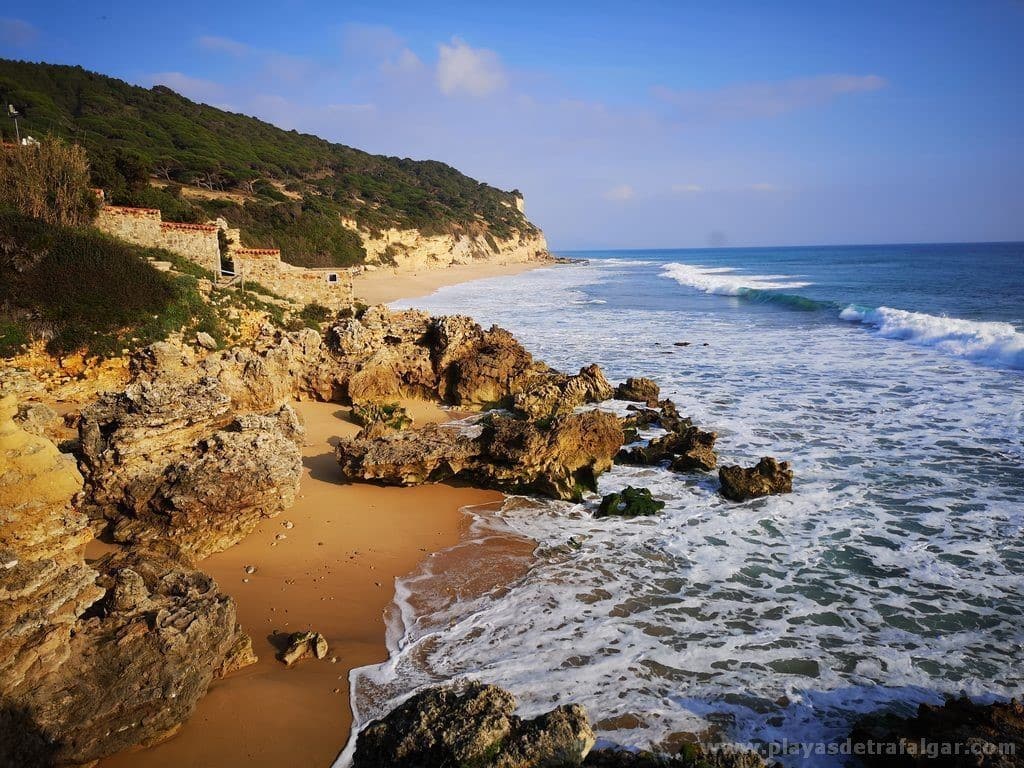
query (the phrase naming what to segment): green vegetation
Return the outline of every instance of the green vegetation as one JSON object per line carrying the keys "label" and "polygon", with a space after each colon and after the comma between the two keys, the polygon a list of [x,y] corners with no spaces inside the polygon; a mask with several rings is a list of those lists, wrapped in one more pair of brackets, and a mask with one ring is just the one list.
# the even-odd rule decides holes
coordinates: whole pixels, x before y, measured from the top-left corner
{"label": "green vegetation", "polygon": [[9,207],[26,215],[59,225],[81,225],[91,221],[98,207],[98,201],[89,188],[89,168],[86,154],[82,148],[57,138],[35,145],[4,147],[0,155],[0,207]]}
{"label": "green vegetation", "polygon": [[300,317],[308,327],[315,329],[319,329],[321,325],[331,318],[332,313],[329,308],[314,302],[304,306],[300,313]]}
{"label": "green vegetation", "polygon": [[[93,183],[105,190],[111,203],[160,208],[166,220],[199,221],[222,215],[245,233],[247,247],[279,247],[287,261],[303,266],[346,266],[366,259],[358,236],[341,224],[341,217],[353,218],[361,227],[374,231],[394,227],[419,229],[429,234],[458,233],[491,235],[489,240],[535,230],[515,207],[515,195],[475,181],[443,163],[373,155],[294,131],[286,131],[256,119],[197,104],[160,85],[148,90],[75,67],[0,60],[0,97],[20,109],[24,134],[64,136],[82,145],[88,153]],[[211,193],[242,192],[245,202],[182,196],[181,184],[203,187]],[[167,183],[163,189],[150,186],[152,177]]]}
{"label": "green vegetation", "polygon": [[[221,342],[225,332],[215,313],[198,292],[195,277],[188,275],[174,277],[156,270],[143,258],[154,251],[135,247],[88,229],[56,226],[9,211],[0,212],[0,328],[4,357],[17,353],[19,347],[31,338],[48,338],[47,350],[59,356],[82,350],[89,355],[110,356],[160,340],[175,331],[205,331]],[[156,250],[161,259],[170,255]]]}

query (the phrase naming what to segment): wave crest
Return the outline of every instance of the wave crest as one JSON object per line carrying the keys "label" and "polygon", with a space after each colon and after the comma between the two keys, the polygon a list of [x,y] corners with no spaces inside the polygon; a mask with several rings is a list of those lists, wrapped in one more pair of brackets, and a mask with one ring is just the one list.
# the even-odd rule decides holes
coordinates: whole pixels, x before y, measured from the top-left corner
{"label": "wave crest", "polygon": [[672,263],[664,266],[661,274],[683,285],[695,288],[709,294],[733,296],[741,296],[753,291],[802,288],[812,284],[787,275],[756,275],[736,274],[737,269],[729,267],[710,268],[679,263]]}
{"label": "wave crest", "polygon": [[851,305],[841,311],[840,318],[846,321],[873,326],[879,336],[906,341],[921,346],[934,347],[946,353],[976,361],[1024,370],[1024,336],[1009,323],[988,321],[975,321],[937,316],[886,307],[868,308]]}

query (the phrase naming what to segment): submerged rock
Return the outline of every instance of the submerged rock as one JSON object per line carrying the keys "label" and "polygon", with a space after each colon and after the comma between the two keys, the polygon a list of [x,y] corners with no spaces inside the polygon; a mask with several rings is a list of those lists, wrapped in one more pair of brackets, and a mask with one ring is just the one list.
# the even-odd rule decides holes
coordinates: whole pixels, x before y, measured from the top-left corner
{"label": "submerged rock", "polygon": [[630,377],[623,383],[618,385],[614,393],[617,399],[644,403],[649,407],[653,408],[657,405],[660,392],[659,386],[652,379],[641,377]]}
{"label": "submerged rock", "polygon": [[622,750],[608,749],[592,750],[583,764],[589,768],[764,768],[765,761],[756,753],[751,751],[706,749],[698,746],[693,746],[676,755],[668,755],[649,752],[634,752]]}
{"label": "submerged rock", "polygon": [[595,738],[584,708],[578,705],[563,706],[531,720],[524,721],[515,715],[516,701],[511,694],[497,687],[473,682],[464,685],[432,688],[416,694],[385,717],[366,726],[357,736],[353,768],[450,768],[456,766],[472,766],[476,768],[566,768],[580,765],[594,744]]}
{"label": "submerged rock", "polygon": [[308,631],[294,632],[289,636],[287,645],[278,656],[279,660],[290,666],[300,660],[307,658],[323,659],[328,655],[329,647],[326,638],[318,632]]}
{"label": "submerged rock", "polygon": [[736,465],[724,467],[719,470],[719,477],[721,485],[720,491],[722,495],[731,500],[741,502],[752,498],[775,494],[788,493],[792,491],[793,472],[788,462],[779,462],[771,457],[763,457],[753,468],[744,468]]}
{"label": "submerged rock", "polygon": [[627,486],[620,492],[614,492],[603,497],[598,509],[594,514],[595,519],[611,516],[633,517],[654,515],[665,507],[665,503],[654,499],[649,489]]}
{"label": "submerged rock", "polygon": [[861,759],[866,766],[901,768],[926,765],[942,768],[1018,768],[1024,765],[1024,703],[1016,699],[1009,702],[985,705],[975,704],[966,698],[950,699],[941,706],[922,704],[913,718],[882,714],[869,716],[858,723],[850,735],[852,743],[861,747]]}

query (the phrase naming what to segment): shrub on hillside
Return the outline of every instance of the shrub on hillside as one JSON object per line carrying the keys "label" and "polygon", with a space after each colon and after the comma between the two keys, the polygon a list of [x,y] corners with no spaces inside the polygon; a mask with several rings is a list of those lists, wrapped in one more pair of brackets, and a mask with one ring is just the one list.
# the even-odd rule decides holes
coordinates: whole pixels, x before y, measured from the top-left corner
{"label": "shrub on hillside", "polygon": [[58,138],[51,138],[39,144],[25,145],[5,145],[0,156],[0,206],[10,207],[23,214],[56,225],[71,226],[85,224],[94,217],[99,204],[90,188],[88,162],[85,151],[79,145],[69,144]]}

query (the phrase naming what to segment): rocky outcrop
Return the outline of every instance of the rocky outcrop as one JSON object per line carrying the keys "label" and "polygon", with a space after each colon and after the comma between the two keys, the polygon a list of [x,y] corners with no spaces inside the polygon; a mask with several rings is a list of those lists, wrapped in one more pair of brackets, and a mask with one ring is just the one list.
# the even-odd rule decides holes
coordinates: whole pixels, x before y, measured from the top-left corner
{"label": "rocky outcrop", "polygon": [[595,403],[610,399],[614,396],[614,391],[597,365],[583,367],[578,374],[571,376],[555,373],[548,373],[542,376],[535,376],[524,384],[522,391],[515,393],[513,400],[513,409],[535,419],[544,419],[572,413],[575,408],[587,403]]}
{"label": "rocky outcrop", "polygon": [[771,457],[762,457],[755,467],[745,468],[736,465],[724,467],[719,470],[720,493],[729,500],[740,502],[758,497],[775,494],[788,493],[792,491],[793,472],[788,462],[779,462]]}
{"label": "rocky outcrop", "polygon": [[892,715],[873,715],[858,723],[849,737],[866,765],[882,768],[911,768],[924,765],[945,768],[1018,768],[1024,765],[1024,703],[1015,699],[1008,703],[976,704],[965,698],[949,700],[941,706],[922,704],[914,717],[900,717]]}
{"label": "rocky outcrop", "polygon": [[546,425],[507,414],[490,414],[478,420],[475,427],[431,425],[418,429],[341,440],[336,449],[339,462],[347,478],[397,485],[412,485],[460,478],[476,484],[516,492],[534,492],[562,499],[579,499],[584,490],[595,490],[597,476],[611,467],[612,458],[623,440],[617,418],[609,414],[593,410],[557,417]]}
{"label": "rocky outcrop", "polygon": [[[633,409],[632,413],[621,420],[624,428],[631,430],[649,427],[656,424],[667,430],[667,434],[651,439],[645,444],[623,449],[616,457],[616,462],[624,464],[655,465],[668,462],[671,469],[681,472],[700,471],[709,471],[717,466],[717,455],[714,450],[717,433],[704,431],[694,427],[691,420],[680,416],[674,403],[670,399],[658,403],[658,409],[649,408]],[[631,432],[630,437],[639,438],[638,434]]]}
{"label": "rocky outcrop", "polygon": [[412,421],[405,408],[396,403],[384,404],[370,402],[353,406],[351,413],[353,421],[364,427],[382,426],[386,429],[401,430],[411,426]]}
{"label": "rocky outcrop", "polygon": [[18,410],[13,396],[0,398],[0,695],[15,690],[62,665],[68,658],[71,630],[80,615],[104,593],[95,583],[98,573],[85,564],[81,548],[93,537],[86,517],[71,508],[71,498],[82,488],[82,479],[71,457],[60,453],[51,441],[26,431],[14,420]]}
{"label": "rocky outcrop", "polygon": [[617,399],[644,403],[649,407],[653,408],[657,406],[660,393],[660,388],[652,379],[641,377],[629,377],[625,382],[618,385],[614,393]]}
{"label": "rocky outcrop", "polygon": [[584,708],[578,705],[563,706],[531,720],[523,720],[515,715],[516,701],[510,693],[494,686],[470,683],[460,687],[449,686],[429,689],[415,695],[382,719],[369,724],[358,734],[353,763],[354,768],[448,768],[454,766],[472,766],[476,768],[566,768],[580,765],[594,744],[595,738]]}
{"label": "rocky outcrop", "polygon": [[189,715],[215,675],[223,672],[231,651],[246,644],[235,619],[235,607],[210,578],[154,553],[123,554],[86,566],[81,548],[92,536],[86,517],[72,510],[71,500],[83,482],[71,459],[61,455],[50,441],[27,433],[14,423],[15,406],[12,397],[0,400],[0,688],[0,764],[27,767],[87,763],[137,743],[155,740],[179,726]]}
{"label": "rocky outcrop", "polygon": [[117,541],[173,552],[190,563],[234,544],[252,530],[261,518],[274,516],[292,504],[301,472],[302,425],[289,405],[268,414],[233,415],[231,399],[217,380],[207,375],[193,381],[170,375],[138,379],[122,393],[105,396],[81,412],[80,433],[82,464],[86,471],[86,508],[94,520],[107,519]]}
{"label": "rocky outcrop", "polygon": [[654,499],[649,489],[627,486],[622,491],[604,495],[594,515],[595,519],[611,516],[627,517],[648,516],[656,514],[665,507],[665,503]]}

